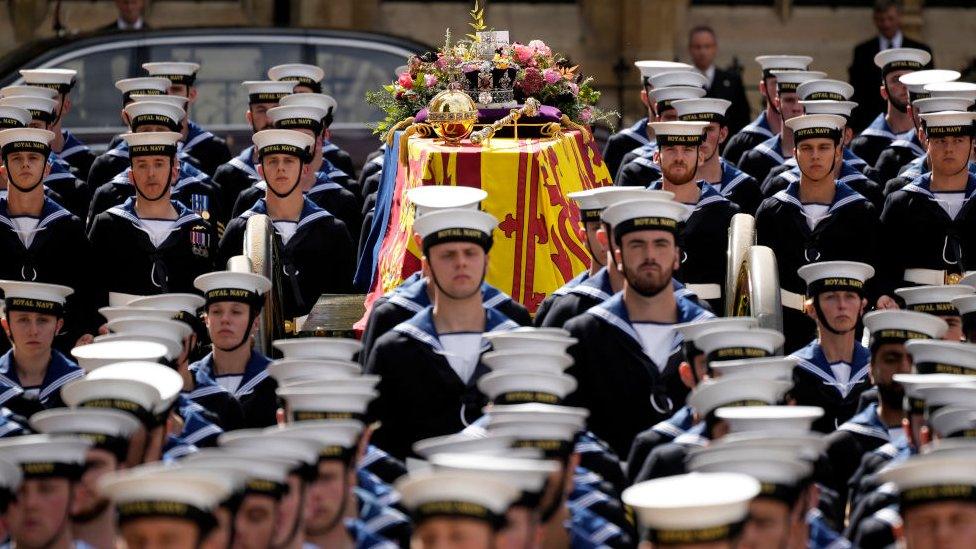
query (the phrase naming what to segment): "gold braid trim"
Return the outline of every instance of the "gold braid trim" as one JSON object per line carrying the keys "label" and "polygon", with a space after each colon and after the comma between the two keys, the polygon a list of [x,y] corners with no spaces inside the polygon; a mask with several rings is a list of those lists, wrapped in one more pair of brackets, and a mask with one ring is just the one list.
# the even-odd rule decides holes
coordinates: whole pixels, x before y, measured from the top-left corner
{"label": "gold braid trim", "polygon": [[398,131],[414,123],[415,119],[414,117],[409,117],[402,120],[390,128],[383,136],[382,140],[386,143],[387,147],[393,147],[393,137],[396,131]]}
{"label": "gold braid trim", "polygon": [[590,131],[587,127],[576,123],[571,120],[567,115],[563,114],[561,117],[560,121],[563,126],[580,131],[582,133],[585,144],[591,142],[593,139],[592,133]]}

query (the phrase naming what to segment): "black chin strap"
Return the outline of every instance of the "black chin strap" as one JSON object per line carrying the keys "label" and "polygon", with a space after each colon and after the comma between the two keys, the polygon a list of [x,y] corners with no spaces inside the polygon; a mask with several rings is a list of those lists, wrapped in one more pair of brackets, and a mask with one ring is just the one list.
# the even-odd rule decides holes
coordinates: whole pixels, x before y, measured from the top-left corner
{"label": "black chin strap", "polygon": [[[10,168],[10,164],[8,160],[8,155],[3,155],[3,163],[6,168],[7,166],[7,177],[9,185],[11,185],[19,191],[23,193],[28,193],[34,190],[43,183],[45,177],[43,167],[40,176],[36,182],[28,187],[22,187],[14,182],[12,178],[12,169]],[[47,166],[47,156],[44,157],[44,165]]]}
{"label": "black chin strap", "polygon": [[[464,299],[471,296],[463,296],[459,297],[452,294],[446,290],[440,284],[433,268],[429,269],[430,273],[430,277],[439,291],[450,298],[456,300]],[[482,284],[485,278],[487,267],[487,261],[482,273],[481,278]],[[481,285],[480,283],[476,291],[477,292],[481,292]]]}
{"label": "black chin strap", "polygon": [[[830,167],[828,173],[831,177],[834,177],[834,171],[836,167],[837,158],[835,153],[832,157],[832,162]],[[797,167],[803,176],[810,180],[814,180],[809,175],[805,173],[800,165],[799,161],[797,159]]]}
{"label": "black chin strap", "polygon": [[820,324],[831,333],[838,335],[842,335],[857,330],[861,322],[861,316],[858,312],[858,319],[853,328],[849,330],[840,331],[832,327],[825,316],[819,302],[819,296],[815,296],[813,300],[813,306]]}
{"label": "black chin strap", "polygon": [[170,189],[173,182],[172,169],[175,157],[171,157],[169,160],[169,164],[167,177],[167,181],[159,195],[155,197],[150,197],[143,193],[139,186],[134,182],[134,172],[132,172],[132,183],[136,190],[139,196],[148,201],[153,202],[157,201],[163,198]]}
{"label": "black chin strap", "polygon": [[260,302],[256,304],[253,303],[249,304],[249,309],[247,326],[243,337],[241,341],[232,347],[228,348],[222,348],[214,344],[214,347],[224,352],[228,352],[229,353],[237,350],[250,341],[253,323],[260,313],[263,302]]}

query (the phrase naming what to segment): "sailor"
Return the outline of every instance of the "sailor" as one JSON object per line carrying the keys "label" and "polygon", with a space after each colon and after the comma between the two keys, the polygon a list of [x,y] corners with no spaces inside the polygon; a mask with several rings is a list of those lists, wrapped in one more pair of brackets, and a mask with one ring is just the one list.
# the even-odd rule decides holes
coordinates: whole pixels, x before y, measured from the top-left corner
{"label": "sailor", "polygon": [[[843,148],[843,158],[835,165],[835,179],[847,185],[870,201],[879,212],[883,205],[884,196],[881,185],[870,179],[863,172],[870,169],[865,162],[851,153],[848,145],[853,137],[853,132],[848,125],[853,110],[858,105],[854,102],[828,99],[812,100],[800,99],[806,115],[835,115],[843,117],[845,121],[840,142]],[[797,161],[795,155],[780,166],[771,170],[762,186],[762,195],[767,198],[784,189],[791,183],[799,180],[801,174],[797,166]],[[798,92],[801,98],[808,97],[844,97],[848,89],[842,87],[850,85],[842,82],[830,80],[814,80],[800,85]]]}
{"label": "sailor", "polygon": [[797,90],[799,85],[812,80],[822,79],[826,77],[826,73],[815,71],[771,71],[776,78],[776,95],[773,101],[780,118],[782,131],[755,146],[751,150],[744,152],[738,163],[738,168],[764,183],[770,171],[782,164],[793,155],[795,142],[792,130],[785,122],[804,113]]}
{"label": "sailor", "polygon": [[[698,336],[708,331],[727,328],[734,329],[746,329],[758,327],[758,320],[753,317],[727,317],[712,319],[675,327],[683,339],[683,361],[679,367],[679,372],[682,382],[692,391],[702,380],[710,378],[708,365],[705,355],[695,343]],[[627,478],[633,481],[650,452],[656,447],[670,442],[685,432],[695,424],[694,412],[686,402],[684,407],[676,411],[674,415],[662,421],[639,434],[632,443],[627,460]]]}
{"label": "sailor", "polygon": [[147,545],[160,546],[197,547],[206,546],[208,538],[217,527],[216,511],[220,503],[230,497],[233,484],[229,482],[214,470],[196,471],[145,465],[137,468],[107,475],[98,483],[101,494],[112,501],[118,516],[119,531],[127,546],[136,547]]}
{"label": "sailor", "polygon": [[[125,142],[119,135],[115,137],[106,152],[95,158],[88,176],[85,180],[91,193],[92,192],[109,181],[128,166],[127,157],[124,150]],[[116,88],[122,93],[122,109],[137,97],[151,96],[158,97],[167,95],[170,84],[168,79],[160,77],[139,77],[119,80],[115,84]],[[122,110],[120,115],[127,126],[129,121]],[[182,108],[186,105],[178,105]]]}
{"label": "sailor", "polygon": [[[706,78],[696,71],[669,71],[650,78],[653,88],[649,94],[654,113],[654,122],[677,121],[677,113],[673,105],[673,101],[704,97]],[[614,176],[615,186],[646,186],[648,182],[659,178],[659,168],[652,160],[658,144],[653,141],[626,154],[621,162],[620,168]]]}
{"label": "sailor", "polygon": [[976,313],[976,296],[960,296],[953,299],[951,303],[955,309],[959,311],[962,320],[963,340],[971,343],[976,343]]}
{"label": "sailor", "polygon": [[[267,73],[269,80],[278,81],[290,81],[295,83],[293,91],[294,95],[305,94],[314,94],[319,95],[323,94],[323,88],[324,70],[314,65],[298,64],[284,64],[271,67]],[[324,156],[327,161],[350,177],[356,177],[354,164],[349,154],[330,141],[330,136],[326,130],[321,148]]]}
{"label": "sailor", "polygon": [[[362,338],[363,349],[359,356],[359,362],[365,365],[376,339],[407,319],[431,304],[434,289],[424,271],[419,271],[403,281],[396,289],[373,302]],[[414,207],[414,218],[418,219],[428,213],[442,209],[455,208],[478,209],[480,202],[487,197],[487,192],[472,187],[439,185],[418,187],[407,191],[406,198]],[[526,309],[506,294],[484,282],[482,286],[483,303],[487,307],[496,309],[505,316],[523,326],[531,324],[532,319]]]}
{"label": "sailor", "polygon": [[904,541],[908,549],[923,549],[942,546],[952,546],[963,547],[976,544],[976,533],[970,528],[956,528],[952,524],[972,524],[971,520],[976,520],[976,507],[970,494],[976,489],[976,480],[972,466],[973,451],[962,451],[955,455],[942,456],[937,452],[928,456],[917,456],[880,473],[883,480],[895,483],[898,492],[900,512],[903,522]]}
{"label": "sailor", "polygon": [[4,313],[1,320],[4,330],[13,347],[0,358],[0,400],[4,406],[19,415],[28,418],[40,410],[65,406],[60,394],[63,386],[70,381],[81,377],[85,374],[72,360],[52,348],[55,336],[63,326],[63,314],[66,298],[74,290],[65,286],[32,282],[5,281],[0,281],[4,296]]}
{"label": "sailor", "polygon": [[875,252],[876,212],[868,200],[834,178],[835,167],[842,159],[841,130],[846,123],[843,117],[834,115],[804,115],[787,121],[796,143],[794,151],[802,177],[763,202],[756,214],[757,243],[771,248],[776,256],[784,310],[784,332],[787,338],[786,350],[791,353],[812,339],[814,326],[804,312],[803,283],[797,273],[803,265],[819,261],[843,260],[872,262]]}
{"label": "sailor", "polygon": [[0,440],[0,459],[5,464],[13,464],[20,468],[22,482],[11,482],[16,474],[4,468],[3,483],[14,495],[3,515],[4,521],[12,546],[78,547],[87,548],[88,544],[74,539],[71,525],[70,514],[74,501],[73,494],[86,467],[86,455],[91,443],[80,438],[53,437],[49,435],[30,435]]}
{"label": "sailor", "polygon": [[[201,169],[212,178],[219,166],[231,159],[231,154],[224,140],[207,131],[195,122],[188,120],[188,133],[185,138],[183,150],[188,154],[199,160]],[[196,102],[198,91],[194,82],[201,65],[196,63],[186,62],[168,61],[164,62],[149,62],[142,65],[150,77],[163,77],[170,80],[168,95],[187,97],[187,105],[185,109],[189,114],[191,106]]]}
{"label": "sailor", "polygon": [[[53,89],[58,93],[55,99],[60,105],[58,109],[59,117],[63,119],[71,110],[72,104],[70,93],[76,82],[77,71],[63,68],[46,68],[42,69],[23,69],[19,71],[26,85],[42,87]],[[90,148],[82,142],[68,129],[61,127],[60,137],[56,137],[52,144],[52,150],[62,159],[71,165],[76,176],[84,182],[87,177],[95,157]]]}
{"label": "sailor", "polygon": [[852,141],[851,148],[854,153],[872,166],[876,165],[877,161],[883,150],[896,140],[900,139],[909,140],[914,132],[914,126],[911,116],[907,111],[909,100],[907,87],[900,81],[900,77],[911,72],[922,70],[931,60],[931,54],[923,50],[911,48],[893,48],[879,52],[874,59],[875,64],[883,71],[879,91],[887,104],[886,112],[879,114],[875,120]]}
{"label": "sailor", "polygon": [[919,312],[891,310],[870,312],[864,316],[864,324],[870,335],[870,378],[878,397],[827,437],[825,453],[831,467],[829,488],[838,494],[835,508],[829,518],[838,523],[843,523],[843,514],[849,499],[849,484],[854,487],[855,472],[866,454],[886,444],[892,443],[905,436],[902,425],[903,416],[904,387],[895,381],[895,376],[911,373],[912,359],[906,349],[905,341],[940,339],[948,328],[945,322],[935,316]]}
{"label": "sailor", "polygon": [[214,390],[221,390],[234,396],[240,403],[244,414],[242,426],[254,428],[270,426],[276,424],[277,398],[274,394],[278,384],[268,374],[267,369],[270,359],[252,348],[253,342],[252,336],[258,325],[258,316],[264,303],[264,296],[271,288],[271,282],[265,276],[244,272],[221,271],[200,275],[193,284],[206,298],[205,321],[212,345],[212,352],[188,367],[193,380],[189,394],[191,401]]}
{"label": "sailor", "polygon": [[129,150],[132,182],[136,189],[136,195],[96,216],[89,232],[94,254],[95,280],[101,290],[100,299],[104,301],[108,292],[122,293],[137,296],[176,292],[192,292],[194,278],[213,269],[216,244],[216,227],[177,201],[171,200],[172,184],[178,173],[176,150],[180,134],[173,132],[124,133]]}
{"label": "sailor", "polygon": [[79,408],[40,411],[31,418],[30,425],[36,432],[52,435],[79,437],[91,441],[85,460],[86,466],[73,497],[73,508],[71,512],[71,527],[74,537],[95,548],[114,547],[116,539],[115,515],[110,502],[98,492],[98,482],[105,474],[122,469],[126,461],[130,440],[140,427],[140,423],[134,416],[118,410]]}
{"label": "sailor", "polygon": [[416,527],[409,546],[416,549],[432,549],[438,547],[453,546],[457,540],[464,540],[464,546],[473,549],[490,549],[498,546],[499,533],[505,523],[505,516],[508,509],[517,499],[520,493],[518,486],[510,479],[505,481],[471,472],[435,471],[410,473],[396,484],[397,489],[403,496],[403,503],[413,517]]}
{"label": "sailor", "polygon": [[867,304],[865,296],[865,284],[874,274],[874,268],[867,264],[848,261],[825,261],[801,266],[797,274],[805,282],[807,299],[804,303],[804,312],[816,322],[819,334],[812,342],[791,354],[798,362],[794,372],[794,385],[793,396],[799,405],[818,406],[824,409],[824,415],[814,425],[815,430],[826,433],[833,431],[855,414],[861,393],[870,387],[870,352],[856,340],[855,333]]}
{"label": "sailor", "polygon": [[[69,165],[49,149],[47,161],[49,170],[43,179],[44,186],[54,192],[51,196],[59,199],[61,206],[80,218],[84,216],[83,210],[87,209],[90,195],[85,184],[72,173]],[[0,99],[0,106],[17,107],[29,110],[32,117],[27,127],[51,131],[56,136],[60,130],[60,119],[56,110],[58,105],[52,98],[33,95],[14,95]],[[45,88],[23,87],[23,88],[51,94],[56,92]]]}
{"label": "sailor", "polygon": [[734,165],[738,164],[744,154],[766,140],[782,132],[782,121],[778,108],[772,99],[776,94],[776,76],[772,71],[806,71],[813,60],[813,57],[789,55],[765,55],[756,57],[755,61],[761,66],[762,77],[758,85],[758,89],[764,108],[757,118],[729,139],[723,152],[723,158]]}
{"label": "sailor", "polygon": [[[321,144],[325,130],[324,120],[332,121],[326,111],[315,106],[279,106],[268,110],[267,115],[275,128],[299,131],[314,138],[309,174],[303,177],[300,187],[302,192],[314,203],[321,208],[331,213],[345,224],[354,242],[358,242],[362,221],[359,202],[356,196],[339,182],[351,179],[343,173],[331,167],[322,157]],[[233,209],[233,217],[236,217],[253,206],[266,193],[267,183],[262,181],[243,191],[239,194]]]}
{"label": "sailor", "polygon": [[423,215],[414,222],[414,229],[422,241],[424,268],[435,288],[433,303],[376,340],[365,367],[367,373],[380,376],[379,395],[371,411],[371,417],[383,423],[372,439],[375,444],[395,457],[404,458],[416,440],[457,432],[479,416],[486,399],[477,388],[477,381],[488,369],[481,363],[481,354],[489,348],[483,333],[516,328],[516,324],[500,313],[483,305],[481,289],[497,220],[489,214],[471,209],[446,209]]}
{"label": "sailor", "polygon": [[[906,108],[911,117],[914,130],[907,139],[897,139],[891,142],[881,153],[873,169],[873,178],[882,184],[897,176],[901,168],[913,160],[925,154],[920,138],[920,112],[916,107],[916,102],[931,97],[931,93],[924,88],[929,84],[956,81],[960,75],[957,71],[932,69],[906,73],[899,77],[899,82],[907,87],[909,101]],[[927,112],[934,112],[942,110],[966,110],[966,108],[929,109]]]}
{"label": "sailor", "polygon": [[[898,169],[896,174],[884,182],[884,194],[887,196],[911,183],[924,173],[932,172],[927,153],[928,141],[921,123],[921,115],[946,111],[967,111],[971,109],[974,103],[974,99],[963,97],[931,97],[915,100],[911,106],[913,116],[919,119],[915,137],[921,152]],[[892,150],[901,151],[912,150],[908,145],[915,146],[913,141],[903,141],[907,146],[895,148],[896,140],[893,144]],[[976,163],[970,160],[967,168],[971,173],[976,172]],[[882,158],[879,158],[879,165],[887,154],[882,152]],[[879,182],[882,176],[878,175]]]}
{"label": "sailor", "polygon": [[680,267],[675,276],[701,299],[708,300],[713,310],[722,310],[722,289],[725,279],[729,227],[733,216],[739,212],[739,207],[719,193],[699,175],[700,164],[706,151],[702,147],[708,122],[656,122],[651,124],[655,132],[658,146],[655,158],[662,171],[662,179],[649,185],[648,189],[674,192],[674,200],[684,206],[679,246],[681,250]]}
{"label": "sailor", "polygon": [[[222,194],[222,203],[232,206],[236,201],[238,194],[262,179],[257,170],[257,166],[260,162],[256,147],[248,146],[238,155],[219,167],[212,177]],[[289,82],[263,81],[247,81],[243,83],[248,95],[248,110],[244,113],[248,124],[252,129],[252,134],[273,127],[266,114],[269,109],[278,106],[281,98],[292,93],[293,84]]]}
{"label": "sailor", "polygon": [[623,495],[624,502],[635,510],[640,524],[647,532],[644,538],[650,542],[655,549],[672,546],[684,549],[732,549],[736,547],[744,525],[749,517],[749,506],[753,498],[760,494],[761,484],[753,477],[737,473],[691,473],[638,483],[627,489]]}
{"label": "sailor", "polygon": [[[76,289],[76,293],[68,302],[64,317],[65,325],[55,345],[66,352],[86,335],[94,333],[95,326],[91,271],[86,265],[90,247],[81,221],[47,196],[41,183],[48,169],[45,161],[53,133],[43,129],[24,128],[0,131],[0,150],[4,165],[0,172],[0,177],[7,182],[7,194],[0,198],[0,219],[7,221],[0,224],[0,250],[4,259],[0,268],[0,279],[42,282],[71,286]],[[71,264],[72,268],[66,269],[65,264]],[[84,341],[91,341],[90,335]]]}
{"label": "sailor", "polygon": [[298,189],[303,177],[307,177],[311,169],[309,164],[314,138],[297,130],[272,129],[259,132],[253,136],[254,148],[260,158],[259,174],[268,184],[264,199],[260,199],[248,210],[230,222],[220,242],[219,263],[224,264],[231,257],[241,254],[248,219],[253,215],[267,215],[271,220],[280,243],[282,267],[284,276],[283,302],[282,306],[284,318],[288,320],[307,315],[322,293],[347,293],[351,288],[355,257],[355,252],[345,224],[329,212],[317,206]]}
{"label": "sailor", "polygon": [[[217,224],[218,234],[222,233],[223,227],[222,221],[226,214],[219,200],[219,195],[215,186],[207,175],[178,157],[179,168],[177,179],[173,184],[171,199],[176,200],[204,219]],[[150,100],[134,101],[126,106],[123,111],[133,133],[154,132],[173,132],[182,133],[181,142],[185,139],[184,126],[186,122],[186,114],[181,107],[162,101]],[[87,218],[89,226],[96,216],[109,208],[120,204],[137,193],[131,181],[131,170],[128,166],[107,183],[97,188],[94,192]]]}
{"label": "sailor", "polygon": [[[681,405],[679,393],[685,392],[677,371],[680,361],[681,338],[674,330],[674,324],[698,321],[713,317],[710,313],[686,298],[674,296],[671,280],[682,253],[677,244],[684,207],[675,201],[644,199],[621,202],[604,210],[601,218],[612,230],[612,235],[601,229],[600,238],[607,246],[611,237],[614,242],[614,266],[622,271],[626,281],[621,292],[567,322],[565,328],[580,342],[570,350],[575,362],[568,372],[577,378],[579,389],[571,402],[590,409],[589,428],[594,434],[607,442],[617,455],[626,455],[633,439],[638,433],[667,417]],[[675,393],[676,403],[668,393]]]}
{"label": "sailor", "polygon": [[705,136],[701,146],[703,161],[698,168],[698,175],[724,197],[736,204],[743,213],[753,214],[761,201],[762,195],[757,181],[720,156],[720,151],[728,137],[728,127],[725,115],[731,103],[724,99],[703,98],[699,99],[678,100],[672,103],[676,110],[680,121],[704,121],[709,123],[705,130]]}
{"label": "sailor", "polygon": [[615,175],[619,171],[624,155],[643,145],[648,145],[651,141],[647,123],[654,120],[654,112],[649,95],[653,87],[648,78],[660,73],[678,70],[692,70],[692,66],[687,64],[669,61],[647,60],[642,60],[634,62],[640,73],[641,87],[641,102],[646,110],[646,115],[636,122],[633,126],[623,129],[609,138],[603,152],[602,156],[610,174]]}
{"label": "sailor", "polygon": [[879,243],[880,295],[878,306],[884,308],[897,306],[891,291],[908,283],[931,285],[957,282],[965,273],[976,268],[976,212],[971,208],[969,199],[976,188],[976,177],[966,170],[972,152],[976,113],[947,111],[921,115],[927,138],[927,156],[933,172],[919,176],[910,184],[890,195],[881,214],[879,232],[885,236]]}

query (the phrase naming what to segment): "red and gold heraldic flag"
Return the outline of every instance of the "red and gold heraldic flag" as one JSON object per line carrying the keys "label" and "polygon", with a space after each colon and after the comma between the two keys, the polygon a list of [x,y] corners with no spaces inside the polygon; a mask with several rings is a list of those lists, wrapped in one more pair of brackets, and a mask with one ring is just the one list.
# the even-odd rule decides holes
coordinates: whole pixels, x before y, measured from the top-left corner
{"label": "red and gold heraldic flag", "polygon": [[387,229],[378,254],[377,275],[367,303],[398,286],[402,280],[420,269],[421,251],[412,237],[414,208],[405,198],[406,190],[423,185],[462,185],[483,188],[488,194],[481,208],[498,218],[486,281],[534,312],[543,299],[588,266],[588,253],[579,236],[579,212],[574,202],[565,196],[569,193],[613,184],[594,140],[586,141],[579,131],[571,131],[549,139],[492,139],[482,147],[465,141],[458,147],[441,145],[430,139],[411,137],[408,142],[408,165],[399,162],[394,194]]}

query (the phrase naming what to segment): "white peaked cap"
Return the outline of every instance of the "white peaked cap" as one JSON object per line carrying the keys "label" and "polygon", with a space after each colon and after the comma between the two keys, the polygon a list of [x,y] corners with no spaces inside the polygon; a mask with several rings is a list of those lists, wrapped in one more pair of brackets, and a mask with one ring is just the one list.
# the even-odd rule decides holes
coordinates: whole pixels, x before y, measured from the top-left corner
{"label": "white peaked cap", "polygon": [[658,73],[650,77],[649,80],[652,86],[656,89],[667,87],[680,86],[688,86],[705,88],[709,84],[709,80],[701,73],[695,70],[677,70]]}
{"label": "white peaked cap", "polygon": [[328,377],[358,377],[361,373],[361,368],[359,364],[350,360],[330,359],[292,358],[273,360],[267,367],[268,374],[276,380],[280,386],[293,384],[298,381]]}
{"label": "white peaked cap", "polygon": [[792,380],[792,372],[797,362],[795,358],[789,357],[766,357],[759,358],[719,361],[714,361],[708,364],[717,378],[748,377],[784,381],[788,382]]}
{"label": "white peaked cap", "polygon": [[693,66],[685,63],[659,60],[639,60],[634,63],[643,78],[649,78],[659,73],[681,70],[688,70],[693,69]]}
{"label": "white peaked cap", "polygon": [[[68,296],[74,293],[73,289],[67,286],[52,284],[33,282],[5,280],[0,280],[0,290],[2,290],[4,295],[4,299],[21,298],[38,300],[64,304]],[[3,135],[7,132],[23,130],[5,130],[0,132],[0,147],[6,144],[4,138],[11,134]]]}
{"label": "white peaked cap", "polygon": [[969,98],[949,96],[945,96],[935,97],[931,97],[915,100],[912,104],[913,109],[920,114],[926,114],[947,111],[966,111],[975,104],[973,99]]}
{"label": "white peaked cap", "polygon": [[536,493],[542,490],[549,475],[559,469],[559,465],[553,461],[515,458],[499,456],[482,455],[469,453],[440,453],[430,457],[430,462],[436,470],[477,473],[484,476],[514,483],[522,492]]}
{"label": "white peaked cap", "polygon": [[115,87],[123,93],[130,93],[134,91],[153,90],[160,92],[164,96],[169,90],[171,83],[168,78],[160,77],[136,77],[119,80],[115,82]]}
{"label": "white peaked cap", "polygon": [[924,50],[913,48],[893,48],[884,50],[875,55],[874,62],[877,67],[883,68],[894,62],[907,62],[923,66],[927,64],[931,61],[931,54]]}
{"label": "white peaked cap", "polygon": [[423,238],[441,231],[449,229],[473,229],[490,236],[498,223],[497,219],[490,214],[478,210],[466,209],[445,209],[429,213],[415,220],[413,230]]}
{"label": "white peaked cap", "polygon": [[761,67],[763,71],[782,70],[798,70],[805,71],[813,61],[813,57],[798,55],[763,55],[755,58],[755,60]]}
{"label": "white peaked cap", "polygon": [[144,101],[135,101],[125,106],[124,111],[131,119],[141,116],[148,115],[158,115],[166,117],[175,124],[180,123],[186,115],[183,108],[164,101],[154,101],[146,100]]}
{"label": "white peaked cap", "polygon": [[415,205],[415,218],[419,218],[426,214],[445,209],[468,209],[477,210],[481,201],[488,197],[488,193],[483,189],[461,185],[425,185],[409,189],[406,194],[406,198]]}
{"label": "white peaked cap", "polygon": [[168,293],[136,298],[128,302],[127,306],[138,307],[143,307],[167,309],[182,311],[195,315],[198,310],[205,305],[206,301],[203,297],[196,294],[186,293]]}
{"label": "white peaked cap", "polygon": [[30,421],[31,428],[38,432],[52,435],[59,434],[72,434],[76,435],[93,434],[105,435],[118,438],[129,438],[140,427],[140,423],[130,414],[114,409],[82,408],[58,408],[40,411],[31,416]]}
{"label": "white peaked cap", "polygon": [[36,97],[54,100],[58,94],[57,90],[49,88],[36,86],[25,85],[23,86],[8,86],[0,89],[0,98],[5,97],[14,97],[19,96]]}
{"label": "white peaked cap", "polygon": [[806,433],[810,431],[813,422],[823,416],[824,412],[822,408],[814,406],[804,406],[778,405],[774,406],[729,407],[718,408],[715,412],[716,417],[725,420],[729,425],[729,429],[731,433],[746,432],[753,432],[780,433],[792,435]]}
{"label": "white peaked cap", "polygon": [[899,82],[906,86],[911,93],[927,93],[925,86],[929,84],[956,81],[961,75],[958,71],[939,69],[932,69],[930,70],[920,70],[904,74],[899,77]]}
{"label": "white peaked cap", "polygon": [[718,408],[739,402],[748,401],[757,401],[772,405],[777,404],[788,390],[792,387],[792,383],[756,378],[740,377],[707,380],[699,384],[693,389],[688,398],[688,403],[700,416],[704,417]]}
{"label": "white peaked cap", "polygon": [[93,343],[72,348],[71,353],[78,363],[87,373],[95,369],[115,362],[134,361],[157,361],[167,355],[167,348],[162,344],[153,342],[124,340],[125,341],[110,341]]}
{"label": "white peaked cap", "polygon": [[674,329],[680,333],[686,342],[694,342],[700,334],[710,331],[722,329],[736,330],[745,329],[750,329],[758,327],[758,318],[749,316],[747,317],[723,317],[713,318],[701,321],[683,323],[674,325]]}
{"label": "white peaked cap", "polygon": [[752,477],[737,473],[689,473],[638,483],[624,490],[622,497],[623,502],[635,510],[640,524],[654,531],[672,531],[701,530],[732,525],[743,521],[747,518],[750,500],[760,493],[760,483]]}
{"label": "white peaked cap", "polygon": [[280,81],[285,79],[298,77],[307,78],[315,82],[321,82],[324,77],[324,70],[318,66],[294,63],[292,64],[285,64],[274,66],[267,71],[268,79],[276,81]]}
{"label": "white peaked cap", "polygon": [[846,101],[850,99],[854,93],[854,89],[851,84],[838,80],[824,78],[805,81],[797,86],[797,93],[803,100],[823,100]]}
{"label": "white peaked cap", "polygon": [[122,380],[131,379],[141,381],[152,385],[160,395],[161,401],[153,412],[160,413],[167,410],[177,398],[182,390],[182,377],[173,369],[157,363],[133,361],[107,365],[88,374],[85,378],[93,380],[106,380],[115,379]]}

